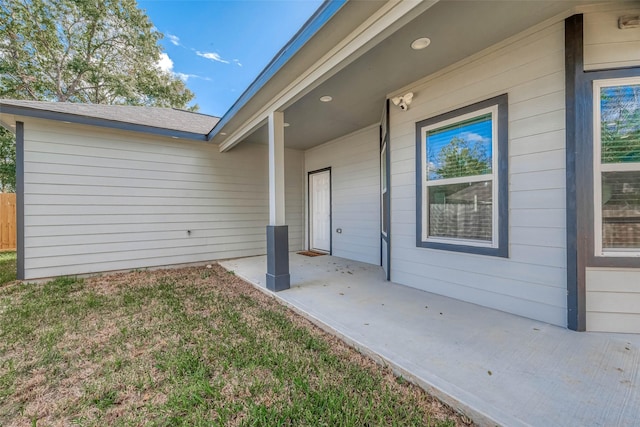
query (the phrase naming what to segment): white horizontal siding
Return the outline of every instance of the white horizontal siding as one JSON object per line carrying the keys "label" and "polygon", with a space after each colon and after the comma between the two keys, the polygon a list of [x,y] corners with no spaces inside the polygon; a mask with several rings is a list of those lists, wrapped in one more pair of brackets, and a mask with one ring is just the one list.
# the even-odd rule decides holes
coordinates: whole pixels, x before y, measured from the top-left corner
{"label": "white horizontal siding", "polygon": [[636,269],[587,268],[586,275],[586,328],[590,331],[599,331],[629,333],[640,333],[640,270]]}
{"label": "white horizontal siding", "polygon": [[[25,120],[25,275],[27,279],[184,263],[262,254],[266,251],[266,226],[268,222],[267,147],[259,145],[244,144],[228,153],[221,154],[215,145],[99,128],[37,120]],[[303,153],[298,151],[286,150],[286,199],[291,248],[298,249],[303,245],[303,189],[301,179],[303,171]]]}
{"label": "white horizontal siding", "polygon": [[[379,127],[373,126],[305,151],[305,172],[331,167],[332,189],[332,255],[378,265],[380,264],[380,192]],[[341,234],[334,232],[339,228],[343,229]]]}
{"label": "white horizontal siding", "polygon": [[297,150],[291,150],[287,149],[285,152],[285,221],[288,226],[289,238],[289,251],[298,251],[304,249],[304,152]]}
{"label": "white horizontal siding", "polygon": [[[566,195],[565,148],[564,27],[560,22],[487,53],[462,67],[452,66],[450,72],[442,73],[409,90],[414,91],[414,101],[407,113],[391,107],[392,235],[392,281],[566,327],[566,245],[565,202]],[[509,95],[509,190],[510,234],[509,259],[428,249],[416,247],[415,122],[504,93]]]}
{"label": "white horizontal siding", "polygon": [[585,69],[590,70],[640,66],[640,28],[634,28],[622,30],[618,28],[618,17],[626,15],[640,15],[640,7],[628,3],[606,12],[584,13],[584,55]]}

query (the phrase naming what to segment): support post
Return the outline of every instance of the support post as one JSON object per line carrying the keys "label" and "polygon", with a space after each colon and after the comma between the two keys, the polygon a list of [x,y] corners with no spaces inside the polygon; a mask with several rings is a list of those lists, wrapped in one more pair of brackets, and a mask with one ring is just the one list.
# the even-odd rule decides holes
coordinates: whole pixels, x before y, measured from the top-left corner
{"label": "support post", "polygon": [[268,124],[269,134],[269,224],[267,228],[267,270],[266,279],[267,289],[275,292],[291,288],[290,287],[288,236],[288,227],[285,223],[285,181],[284,172],[285,168],[284,159],[284,112],[271,112],[269,116]]}

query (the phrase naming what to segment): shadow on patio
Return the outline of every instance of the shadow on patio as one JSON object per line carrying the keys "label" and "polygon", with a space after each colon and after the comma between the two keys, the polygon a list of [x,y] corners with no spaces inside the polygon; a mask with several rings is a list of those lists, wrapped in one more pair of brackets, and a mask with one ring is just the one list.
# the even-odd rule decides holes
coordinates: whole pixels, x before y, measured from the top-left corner
{"label": "shadow on patio", "polygon": [[[583,426],[588,425],[628,426],[640,425],[640,336],[577,332],[433,294],[385,281],[381,267],[330,256],[309,257],[290,253],[291,289],[277,293],[276,297],[323,328],[341,337],[364,353],[391,366],[400,374],[418,384],[437,397],[468,415],[481,425]],[[266,256],[222,261],[221,265],[265,291]]]}

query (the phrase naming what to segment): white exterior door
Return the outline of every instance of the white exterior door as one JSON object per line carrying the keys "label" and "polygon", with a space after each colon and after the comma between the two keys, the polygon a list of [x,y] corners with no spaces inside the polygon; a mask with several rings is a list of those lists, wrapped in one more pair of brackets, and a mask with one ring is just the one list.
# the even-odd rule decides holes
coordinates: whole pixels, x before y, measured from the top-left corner
{"label": "white exterior door", "polygon": [[329,169],[321,172],[316,172],[309,175],[309,187],[310,239],[310,249],[327,252],[331,252],[331,174]]}

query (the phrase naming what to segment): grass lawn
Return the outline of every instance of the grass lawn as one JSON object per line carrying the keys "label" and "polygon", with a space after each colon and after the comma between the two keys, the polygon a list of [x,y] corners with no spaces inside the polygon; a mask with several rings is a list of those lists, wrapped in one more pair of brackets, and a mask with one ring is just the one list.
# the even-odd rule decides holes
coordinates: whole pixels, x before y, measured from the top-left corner
{"label": "grass lawn", "polygon": [[[6,283],[0,286],[0,426],[97,425],[146,425],[351,426],[423,425],[434,426],[462,426],[468,421],[420,390],[381,367],[215,264],[211,269],[203,267],[174,270],[140,271],[85,279],[61,278],[45,284]],[[8,265],[13,261],[0,260],[3,281],[11,278]]]}
{"label": "grass lawn", "polygon": [[12,281],[16,279],[16,251],[8,251],[6,252],[0,252],[0,284],[6,283]]}

